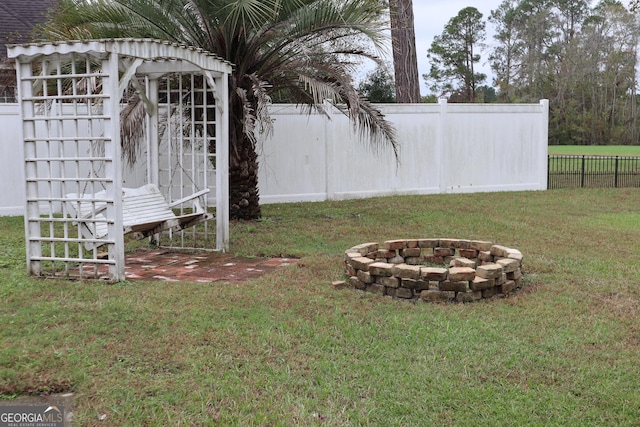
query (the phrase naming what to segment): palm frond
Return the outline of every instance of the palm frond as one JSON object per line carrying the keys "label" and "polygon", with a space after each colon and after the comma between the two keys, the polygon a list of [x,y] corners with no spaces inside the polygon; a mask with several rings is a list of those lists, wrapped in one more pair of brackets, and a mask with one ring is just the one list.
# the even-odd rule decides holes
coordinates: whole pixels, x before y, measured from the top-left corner
{"label": "palm frond", "polygon": [[130,166],[134,165],[140,152],[143,139],[145,134],[144,122],[146,111],[141,97],[137,92],[133,92],[120,112],[121,132],[121,141],[123,156]]}
{"label": "palm frond", "polygon": [[[388,37],[388,4],[384,1],[360,0],[60,0],[63,9],[43,31],[43,37],[73,39],[123,37],[159,38],[204,48],[235,64],[230,86],[234,126],[255,145],[255,131],[269,132],[271,123],[267,107],[271,103],[270,94],[276,91],[287,96],[290,101],[308,105],[320,111],[327,100],[348,115],[362,138],[368,138],[375,150],[387,144],[397,157],[398,150],[396,132],[375,107],[360,99],[351,76],[362,61],[384,62],[380,57]],[[123,124],[144,116],[142,108],[137,102],[124,108]],[[144,129],[139,126],[130,125],[123,133],[132,144]]]}
{"label": "palm frond", "polygon": [[300,73],[298,77],[299,79],[304,85],[305,90],[311,94],[314,104],[321,104],[325,101],[329,101],[333,103],[338,102],[340,98],[339,92],[333,83],[318,79],[313,76]]}
{"label": "palm frond", "polygon": [[254,114],[254,110],[250,101],[248,97],[247,90],[240,87],[236,89],[236,95],[240,99],[243,111],[243,132],[246,137],[250,140],[251,144],[255,147],[257,141],[255,133],[256,122],[256,118]]}
{"label": "palm frond", "polygon": [[[399,146],[397,142],[397,133],[395,128],[376,107],[360,96],[352,80],[352,76],[339,66],[333,63],[315,64],[313,68],[306,68],[301,66],[299,74],[307,89],[314,96],[313,104],[316,110],[323,112],[323,102],[328,102],[348,117],[352,123],[361,141],[367,141],[374,152],[378,152],[385,147],[390,147],[397,161],[399,157]],[[309,74],[303,74],[305,70],[309,70]],[[327,76],[331,76],[328,81]]]}
{"label": "palm frond", "polygon": [[370,141],[369,147],[376,153],[382,149],[390,147],[392,150],[398,166],[399,163],[399,153],[400,147],[397,141],[397,131],[393,125],[385,119],[384,115],[374,106],[370,102],[363,98],[359,98],[357,105],[347,104],[333,104],[337,108],[350,118],[359,134],[361,141]]}
{"label": "palm frond", "polygon": [[271,98],[268,93],[270,86],[267,82],[260,80],[256,73],[249,75],[249,79],[253,82],[253,96],[255,100],[255,116],[257,123],[259,132],[267,136],[273,135],[273,122],[270,115],[268,107],[271,105]]}
{"label": "palm frond", "polygon": [[281,3],[279,0],[236,0],[234,1],[228,1],[224,8],[226,19],[223,23],[231,28],[241,28],[245,30],[243,36],[249,37],[254,30],[262,28],[267,23],[273,21],[280,9]]}

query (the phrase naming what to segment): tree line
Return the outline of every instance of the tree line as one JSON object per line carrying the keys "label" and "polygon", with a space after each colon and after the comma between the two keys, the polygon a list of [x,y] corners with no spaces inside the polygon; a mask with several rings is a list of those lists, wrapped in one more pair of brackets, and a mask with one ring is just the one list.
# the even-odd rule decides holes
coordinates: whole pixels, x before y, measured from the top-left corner
{"label": "tree line", "polygon": [[[586,0],[505,0],[487,16],[495,31],[491,40],[487,40],[486,21],[476,7],[466,7],[448,21],[441,34],[435,37],[427,53],[431,67],[423,77],[432,93],[427,98],[428,102],[444,95],[451,102],[499,102],[508,103],[537,102],[541,99],[550,99],[549,143],[553,145],[569,144],[586,145],[640,145],[639,117],[636,70],[640,32],[637,13],[639,1],[632,1],[629,9],[617,0],[603,0],[593,6]],[[478,69],[481,63],[488,63],[493,73],[492,81]],[[380,70],[371,76],[382,82]],[[363,88],[367,91],[372,81],[367,81]]]}
{"label": "tree line", "polygon": [[609,144],[628,145],[639,144],[636,72],[638,57],[637,48],[640,34],[637,16],[618,1],[604,0],[591,7],[586,0],[506,0],[488,16],[496,29],[495,46],[489,50],[489,61],[495,76],[495,84],[498,88],[498,99],[505,102],[528,102],[546,98],[550,100],[550,144],[605,145]]}

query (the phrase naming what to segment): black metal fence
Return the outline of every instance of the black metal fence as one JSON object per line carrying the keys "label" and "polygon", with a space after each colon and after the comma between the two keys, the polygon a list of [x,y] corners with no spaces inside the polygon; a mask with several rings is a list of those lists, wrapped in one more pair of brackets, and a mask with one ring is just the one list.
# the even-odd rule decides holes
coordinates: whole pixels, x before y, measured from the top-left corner
{"label": "black metal fence", "polygon": [[567,188],[580,188],[587,187],[591,188],[622,187],[640,187],[640,157],[610,156],[564,155],[548,155],[548,189]]}

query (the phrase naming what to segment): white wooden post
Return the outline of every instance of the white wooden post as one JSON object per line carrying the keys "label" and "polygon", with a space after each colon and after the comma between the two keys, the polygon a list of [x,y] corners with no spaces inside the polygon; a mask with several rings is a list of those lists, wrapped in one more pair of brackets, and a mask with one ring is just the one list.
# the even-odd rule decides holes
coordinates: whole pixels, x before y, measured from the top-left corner
{"label": "white wooden post", "polygon": [[31,64],[17,61],[18,99],[22,99],[20,111],[23,133],[22,150],[24,150],[24,171],[25,179],[24,186],[26,192],[25,203],[25,223],[26,255],[27,266],[29,274],[38,276],[42,275],[42,264],[38,259],[42,256],[41,244],[38,240],[41,236],[40,223],[35,220],[40,215],[38,201],[37,163],[29,160],[36,158],[35,124],[34,120],[35,112],[33,96],[32,69]]}
{"label": "white wooden post", "polygon": [[118,55],[117,53],[110,53],[107,59],[103,61],[103,70],[107,70],[103,83],[103,92],[109,96],[104,101],[104,111],[105,121],[104,125],[105,143],[105,155],[107,159],[105,166],[105,177],[110,181],[107,187],[107,198],[112,201],[107,207],[107,218],[114,220],[108,224],[108,234],[114,242],[108,244],[108,251],[109,259],[114,260],[115,264],[109,265],[109,273],[113,281],[121,281],[125,279],[124,269],[125,265],[122,204],[122,177],[120,131],[120,101]]}
{"label": "white wooden post", "polygon": [[[229,134],[229,106],[226,102],[228,99],[228,76],[224,74],[215,78],[215,89],[219,94],[216,100],[216,200],[216,243],[217,249],[226,252],[229,246]],[[226,104],[220,105],[223,101]],[[208,153],[208,148],[204,148]]]}
{"label": "white wooden post", "polygon": [[158,93],[158,78],[147,78],[146,90],[149,101],[154,107],[151,111],[147,111],[147,130],[146,134],[147,150],[147,179],[149,183],[158,185],[159,176],[159,143],[158,126],[159,122]]}

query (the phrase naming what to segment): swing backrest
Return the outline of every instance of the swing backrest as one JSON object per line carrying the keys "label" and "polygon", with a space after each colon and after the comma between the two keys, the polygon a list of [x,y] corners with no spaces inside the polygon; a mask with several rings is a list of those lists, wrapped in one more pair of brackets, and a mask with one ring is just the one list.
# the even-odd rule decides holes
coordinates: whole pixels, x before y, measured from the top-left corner
{"label": "swing backrest", "polygon": [[[147,224],[151,225],[175,219],[176,217],[156,185],[148,184],[138,188],[123,188],[122,206],[123,226],[126,230],[136,229]],[[70,193],[66,195],[68,206],[75,217],[84,225],[83,230],[90,232],[88,238],[102,238],[108,234],[107,221],[104,212],[107,206],[106,199],[106,191],[103,190],[92,195]],[[89,198],[95,202],[88,201]]]}
{"label": "swing backrest", "polygon": [[[123,188],[122,211],[124,233],[135,232],[139,233],[154,229],[161,225],[161,229],[175,228],[179,229],[196,219],[206,220],[210,218],[198,202],[198,198],[208,193],[208,188],[174,202],[170,206],[158,188],[155,184],[147,184],[138,188]],[[99,239],[107,235],[108,231],[106,218],[104,212],[107,206],[106,199],[106,191],[103,190],[93,195],[71,193],[67,195],[67,205],[80,225],[81,231],[87,239]],[[171,207],[190,201],[194,206],[194,213],[177,217]],[[83,201],[89,198],[93,201]]]}
{"label": "swing backrest", "polygon": [[148,184],[138,188],[123,188],[123,198],[122,202],[123,210],[123,227],[130,227],[150,223],[161,222],[177,218],[170,208],[167,202],[156,185],[152,184]]}

